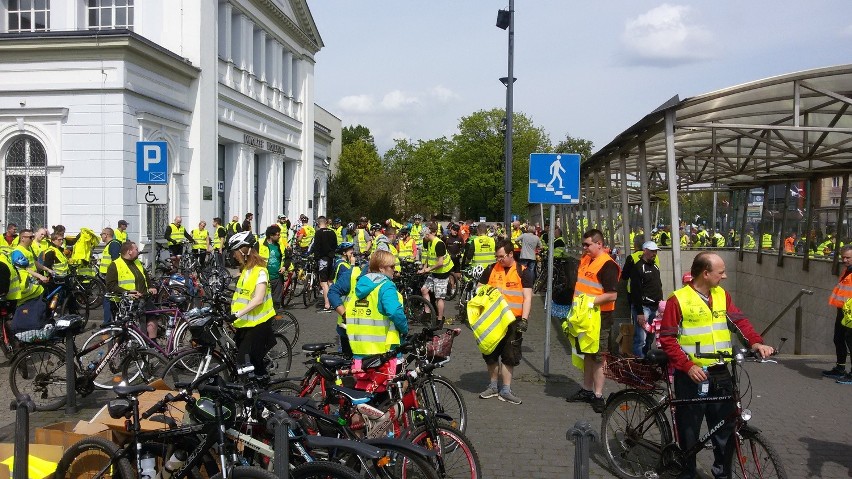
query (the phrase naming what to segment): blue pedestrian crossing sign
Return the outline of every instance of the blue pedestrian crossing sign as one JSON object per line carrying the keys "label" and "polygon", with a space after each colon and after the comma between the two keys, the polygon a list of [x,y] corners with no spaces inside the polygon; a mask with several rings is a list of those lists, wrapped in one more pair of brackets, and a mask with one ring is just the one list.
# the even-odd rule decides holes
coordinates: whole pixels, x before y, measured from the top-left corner
{"label": "blue pedestrian crossing sign", "polygon": [[580,204],[580,154],[559,153],[555,154],[543,153],[534,153],[530,155],[529,170],[529,203],[558,204]]}
{"label": "blue pedestrian crossing sign", "polygon": [[137,170],[137,183],[144,184],[168,184],[168,147],[167,142],[153,142],[137,141],[136,146]]}

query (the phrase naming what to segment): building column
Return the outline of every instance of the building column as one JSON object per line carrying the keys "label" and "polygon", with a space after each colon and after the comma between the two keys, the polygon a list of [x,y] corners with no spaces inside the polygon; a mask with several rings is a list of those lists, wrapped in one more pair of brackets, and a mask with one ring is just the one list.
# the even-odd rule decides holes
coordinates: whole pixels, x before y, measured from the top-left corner
{"label": "building column", "polygon": [[282,89],[282,93],[289,98],[293,98],[293,54],[289,50],[283,52]]}
{"label": "building column", "polygon": [[219,7],[218,18],[219,22],[218,41],[219,54],[221,58],[227,62],[233,62],[231,47],[232,24],[233,6],[227,1],[219,1]]}

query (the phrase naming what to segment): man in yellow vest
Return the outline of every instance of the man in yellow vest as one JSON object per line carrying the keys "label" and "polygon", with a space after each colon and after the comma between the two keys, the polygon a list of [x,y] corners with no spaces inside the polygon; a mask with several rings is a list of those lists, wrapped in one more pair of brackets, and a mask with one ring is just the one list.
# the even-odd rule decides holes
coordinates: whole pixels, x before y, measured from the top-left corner
{"label": "man in yellow vest", "polygon": [[266,261],[267,270],[269,281],[269,288],[274,307],[277,311],[281,306],[283,286],[281,275],[286,271],[283,249],[280,244],[280,240],[282,233],[280,227],[276,224],[266,227],[264,240],[258,244],[258,255]]}
{"label": "man in yellow vest", "polygon": [[207,253],[212,251],[210,235],[206,227],[207,226],[206,221],[199,221],[198,228],[191,231],[192,241],[192,251],[198,260],[202,268],[204,267],[206,263]]}
{"label": "man in yellow vest", "polygon": [[332,223],[332,229],[335,233],[337,239],[338,245],[348,240],[344,236],[344,229],[342,224],[342,220],[339,218],[335,218]]}
{"label": "man in yellow vest", "polygon": [[[423,217],[419,214],[415,214],[413,217],[413,221],[409,227],[409,232],[411,237],[417,245],[418,249],[423,246],[423,237],[422,228],[424,227],[422,224]],[[423,247],[423,251],[425,251],[425,247]]]}
{"label": "man in yellow vest", "polygon": [[514,244],[509,240],[502,240],[496,244],[496,262],[488,266],[480,276],[479,283],[499,289],[516,319],[508,328],[505,335],[492,353],[483,356],[487,366],[489,375],[489,386],[478,396],[483,399],[497,397],[502,401],[520,405],[522,400],[513,393],[511,384],[514,368],[519,365],[522,358],[522,335],[526,330],[531,308],[532,290],[535,279],[530,269],[525,268],[515,260],[513,254]]}
{"label": "man in yellow vest", "polygon": [[224,256],[223,254],[227,236],[227,229],[222,224],[222,219],[219,217],[213,217],[213,231],[214,229],[212,244],[215,264],[218,266],[224,266]]}
{"label": "man in yellow vest", "polygon": [[7,254],[11,253],[11,252],[18,243],[18,226],[14,223],[8,223],[6,232],[0,237],[0,251]]}
{"label": "man in yellow vest", "polygon": [[843,316],[843,306],[852,296],[852,245],[847,245],[840,248],[842,262],[844,266],[841,272],[840,277],[829,298],[829,305],[837,309],[834,328],[833,341],[835,346],[837,362],[834,368],[821,373],[825,376],[842,381],[846,384],[852,384],[852,372],[847,373],[845,367],[850,352],[849,343],[852,336],[852,329],[844,327],[841,323]]}
{"label": "man in yellow vest", "polygon": [[[591,305],[600,312],[600,325],[597,351],[577,351],[584,353],[583,361],[584,375],[582,389],[566,400],[570,402],[589,402],[595,412],[602,413],[605,407],[605,401],[603,397],[604,375],[604,360],[602,353],[610,351],[610,334],[617,295],[617,284],[620,273],[619,267],[605,250],[603,233],[597,229],[592,229],[585,232],[582,237],[583,256],[581,257],[575,289],[575,298],[581,293],[593,298]],[[575,344],[575,349],[580,346]]]}
{"label": "man in yellow vest", "polygon": [[[677,399],[693,399],[701,397],[716,397],[730,394],[732,380],[727,365],[717,364],[717,360],[697,357],[697,353],[732,352],[733,348],[729,322],[741,333],[755,352],[763,358],[774,353],[774,348],[763,344],[763,339],[753,328],[746,316],[735,306],[729,294],[719,284],[727,277],[724,260],[715,253],[703,252],[696,256],[691,267],[692,283],[675,291],[667,301],[663,316],[660,337],[661,349],[667,353],[670,367],[674,368],[674,388]],[[677,406],[675,416],[682,450],[688,450],[697,443],[702,420],[706,415],[708,428],[714,428],[735,412],[733,403],[727,401]],[[718,477],[732,477],[730,468],[735,447],[730,439],[733,432],[733,423],[729,423],[717,430],[713,437],[714,451],[713,473]],[[696,463],[693,455],[686,458],[685,471],[680,477],[696,478]]]}
{"label": "man in yellow vest", "polygon": [[226,227],[227,236],[229,237],[241,231],[241,225],[239,221],[239,217],[235,214],[232,218],[231,222],[228,223]]}
{"label": "man in yellow vest", "polygon": [[465,263],[468,263],[472,266],[480,266],[484,267],[495,262],[495,256],[496,246],[495,239],[487,235],[487,225],[484,223],[478,223],[475,228],[476,235],[471,237],[468,242],[469,246],[467,249]]}
{"label": "man in yellow vest", "polygon": [[366,259],[372,249],[372,238],[368,230],[368,219],[365,217],[361,217],[358,222],[357,228],[355,231],[354,237],[355,253],[360,256]]}
{"label": "man in yellow vest", "polygon": [[176,216],[171,224],[168,225],[163,235],[164,239],[166,239],[168,243],[168,249],[173,256],[177,256],[183,254],[183,244],[186,242],[192,243],[193,239],[182,224],[182,216]]}
{"label": "man in yellow vest", "polygon": [[27,259],[29,261],[30,267],[36,271],[41,271],[50,276],[54,272],[37,261],[38,256],[33,248],[33,243],[35,238],[35,234],[32,229],[24,228],[18,237],[18,244],[15,246],[14,251],[21,251]]}
{"label": "man in yellow vest", "polygon": [[444,310],[444,306],[449,276],[453,267],[453,262],[443,241],[428,227],[423,227],[421,231],[423,235],[425,252],[425,260],[419,274],[429,274],[421,290],[423,296],[428,299],[430,292],[434,294],[437,313],[438,324],[442,324]]}
{"label": "man in yellow vest", "polygon": [[129,225],[126,220],[123,219],[118,221],[117,225],[117,229],[114,231],[115,235],[115,239],[122,243],[127,242],[128,236],[127,229]]}
{"label": "man in yellow vest", "polygon": [[122,243],[114,238],[114,233],[113,228],[105,227],[100,234],[101,240],[105,245],[99,261],[99,271],[102,275],[106,275],[109,266],[112,262],[120,257],[120,249]]}
{"label": "man in yellow vest", "polygon": [[306,252],[313,240],[316,231],[314,227],[310,224],[307,216],[303,214],[300,217],[300,221],[302,226],[296,235],[295,241],[299,248]]}
{"label": "man in yellow vest", "polygon": [[[121,245],[119,258],[112,262],[107,269],[105,281],[107,294],[119,295],[129,293],[136,298],[142,298],[145,293],[156,294],[156,289],[151,286],[146,276],[144,267],[138,258],[139,252],[137,245],[132,241],[127,241]],[[156,317],[150,317],[147,324],[147,331],[150,338],[156,338],[157,332],[157,322]],[[104,301],[105,305],[113,305],[111,301]]]}
{"label": "man in yellow vest", "polygon": [[414,261],[417,256],[418,248],[413,238],[411,238],[409,230],[407,227],[403,227],[398,232],[398,239],[397,243],[398,255],[398,260]]}

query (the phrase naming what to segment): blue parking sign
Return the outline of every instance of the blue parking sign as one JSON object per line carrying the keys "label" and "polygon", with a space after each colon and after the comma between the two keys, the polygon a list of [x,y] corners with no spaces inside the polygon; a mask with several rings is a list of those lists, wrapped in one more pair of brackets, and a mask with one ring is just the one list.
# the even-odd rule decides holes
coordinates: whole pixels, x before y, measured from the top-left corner
{"label": "blue parking sign", "polygon": [[547,153],[534,153],[530,155],[529,172],[529,194],[528,199],[529,203],[558,204],[579,204],[580,198],[580,181],[579,177],[580,167],[580,155],[564,153],[551,154]]}
{"label": "blue parking sign", "polygon": [[138,141],[136,145],[137,171],[137,183],[144,184],[168,184],[168,147],[167,142],[150,142]]}

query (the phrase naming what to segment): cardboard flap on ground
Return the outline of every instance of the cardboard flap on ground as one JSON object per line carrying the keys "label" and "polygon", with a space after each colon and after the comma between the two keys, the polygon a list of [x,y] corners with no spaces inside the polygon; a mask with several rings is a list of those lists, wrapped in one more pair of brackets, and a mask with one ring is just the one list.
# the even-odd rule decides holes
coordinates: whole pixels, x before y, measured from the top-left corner
{"label": "cardboard flap on ground", "polygon": [[91,424],[85,421],[64,421],[35,429],[35,443],[59,446],[67,449],[77,442],[87,437],[98,436],[113,442],[113,436],[112,432],[106,425],[100,424]]}
{"label": "cardboard flap on ground", "polygon": [[[109,414],[108,406],[104,405],[94,416],[89,422],[91,424],[101,424],[106,426],[115,431],[126,432],[126,418],[113,419]],[[140,416],[156,403],[170,393],[174,396],[180,394],[176,391],[170,390],[158,390],[144,393],[139,396],[139,406]],[[169,404],[167,416],[174,418],[180,424],[182,421],[185,409],[185,403],[178,401]],[[167,428],[165,423],[148,420],[140,420],[140,426],[142,431],[148,431]]]}
{"label": "cardboard flap on ground", "polygon": [[[47,462],[55,464],[61,459],[64,449],[60,446],[41,444],[29,444],[29,456],[41,459]],[[0,443],[0,462],[7,460],[14,455],[14,444],[10,443]],[[9,479],[11,476],[10,468],[5,464],[0,464],[0,479]],[[37,474],[31,470],[27,477],[42,479],[44,477],[51,477],[53,470],[45,475]]]}

